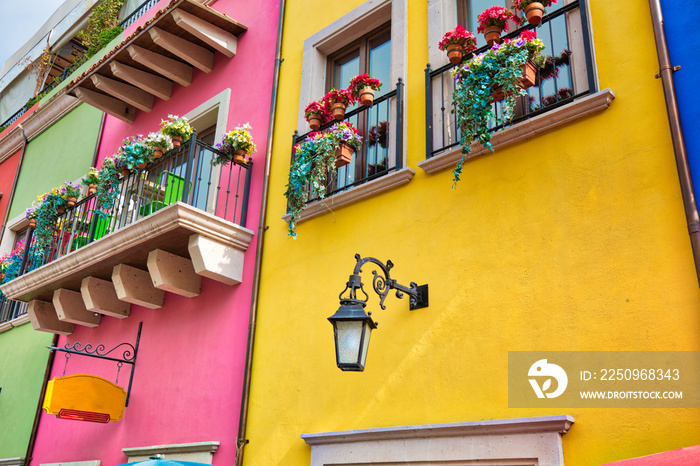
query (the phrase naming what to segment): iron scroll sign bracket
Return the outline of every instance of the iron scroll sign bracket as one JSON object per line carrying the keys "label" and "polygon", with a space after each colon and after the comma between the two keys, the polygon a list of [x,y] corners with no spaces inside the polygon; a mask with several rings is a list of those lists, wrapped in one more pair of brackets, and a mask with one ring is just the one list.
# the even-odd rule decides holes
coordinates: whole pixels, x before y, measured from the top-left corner
{"label": "iron scroll sign bracket", "polygon": [[[140,322],[138,328],[135,344],[124,342],[119,344],[111,349],[106,351],[106,347],[101,344],[94,346],[90,344],[83,344],[76,342],[72,344],[66,343],[63,348],[52,346],[46,347],[51,351],[55,351],[112,361],[119,363],[131,365],[131,369],[125,406],[128,407],[138,349],[139,345],[142,326],[143,322]],[[116,351],[117,355],[121,351],[121,358],[114,357],[108,355]]]}
{"label": "iron scroll sign bracket", "polygon": [[[409,296],[409,309],[412,310],[428,307],[428,284],[419,286],[411,281],[408,287],[400,284],[394,279],[390,278],[390,271],[394,265],[391,260],[387,260],[386,265],[377,259],[372,257],[361,258],[360,254],[356,254],[355,257],[357,263],[345,289],[340,295],[341,303],[346,300],[349,305],[355,302],[363,304],[367,302],[368,296],[362,286],[360,275],[363,266],[368,263],[375,264],[381,271],[383,276],[378,273],[377,270],[373,270],[373,286],[374,290],[380,297],[380,305],[381,309],[386,309],[384,301],[388,295],[390,290],[396,290],[395,296],[400,299],[406,294]],[[356,294],[358,289],[365,295],[365,299],[358,299]],[[345,298],[341,295],[349,290],[350,297]]]}

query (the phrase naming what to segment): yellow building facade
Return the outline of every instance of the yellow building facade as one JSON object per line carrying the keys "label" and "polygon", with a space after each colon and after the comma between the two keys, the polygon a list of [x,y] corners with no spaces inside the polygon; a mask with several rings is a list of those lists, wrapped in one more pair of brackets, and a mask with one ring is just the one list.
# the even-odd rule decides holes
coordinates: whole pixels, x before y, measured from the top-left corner
{"label": "yellow building facade", "polygon": [[[460,22],[469,23],[487,3],[440,0],[354,0],[311,3],[286,0],[279,84],[252,370],[252,378],[243,465],[365,464],[469,464],[474,460],[508,461],[512,464],[592,465],[700,444],[700,413],[697,408],[653,408],[509,407],[509,351],[700,351],[700,298],[665,107],[648,4],[625,1],[558,2],[537,30],[554,56],[564,49],[573,52],[558,72],[565,85],[542,84],[511,126],[493,133],[494,154],[475,146],[458,182],[453,188],[452,170],[460,156],[449,111],[451,95],[446,56],[436,46],[443,34]],[[354,117],[367,144],[354,164],[340,170],[327,199],[309,203],[297,226],[297,240],[287,236],[285,187],[288,181],[293,132],[309,132],[302,110],[308,103],[321,97],[356,59],[361,72],[386,73],[377,115],[360,109]],[[409,312],[408,296],[400,300],[390,291],[383,311],[372,288],[372,266],[363,267],[362,279],[369,298],[367,309],[380,325],[373,333],[363,372],[344,372],[336,367],[332,325],[325,319],[334,313],[357,254],[395,263],[390,276],[402,284],[429,284],[429,307]]]}

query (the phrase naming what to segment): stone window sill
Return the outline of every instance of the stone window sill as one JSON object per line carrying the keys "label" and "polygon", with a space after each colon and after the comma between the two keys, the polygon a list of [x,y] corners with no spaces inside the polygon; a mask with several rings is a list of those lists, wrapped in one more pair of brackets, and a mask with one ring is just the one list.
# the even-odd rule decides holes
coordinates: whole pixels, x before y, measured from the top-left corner
{"label": "stone window sill", "polygon": [[[587,96],[559,108],[513,125],[501,131],[494,133],[491,142],[495,151],[533,138],[543,133],[597,113],[607,109],[615,96],[611,89],[606,89]],[[461,157],[461,147],[460,145],[447,149],[442,153],[417,163],[419,167],[429,174],[435,173],[455,166]],[[471,153],[466,157],[465,162],[492,152],[477,142],[472,144]]]}
{"label": "stone window sill", "polygon": [[[399,187],[411,181],[415,173],[413,169],[407,167],[380,177],[374,180],[342,192],[333,195],[322,200],[312,202],[300,213],[297,223],[304,221],[323,214],[328,211],[348,205],[389,190]],[[287,214],[282,217],[286,222],[289,222],[290,216]]]}

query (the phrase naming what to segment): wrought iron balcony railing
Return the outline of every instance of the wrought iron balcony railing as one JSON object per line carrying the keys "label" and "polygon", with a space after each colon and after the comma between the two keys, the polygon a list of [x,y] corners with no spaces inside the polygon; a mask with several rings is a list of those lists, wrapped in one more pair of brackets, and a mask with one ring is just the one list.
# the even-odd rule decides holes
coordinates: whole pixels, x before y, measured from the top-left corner
{"label": "wrought iron balcony railing", "polygon": [[[536,85],[527,90],[528,95],[518,98],[512,124],[552,110],[595,91],[595,84],[592,57],[587,22],[585,0],[576,0],[559,7],[553,5],[550,9],[551,13],[543,17],[542,22],[535,29],[545,45],[544,54],[548,57],[544,68],[538,70]],[[433,71],[429,64],[425,71],[426,87],[426,158],[430,158],[459,144],[460,136],[452,109],[452,96],[454,89],[454,81],[451,73],[458,65],[449,64]],[[492,105],[498,120],[494,120],[490,130],[495,131],[504,128],[502,102],[497,102]],[[534,29],[531,25],[509,33],[505,38],[515,38],[525,29]],[[486,51],[486,46],[474,52],[476,54]]]}
{"label": "wrought iron balcony railing", "polygon": [[[327,196],[343,191],[385,175],[393,171],[403,168],[403,143],[402,100],[403,84],[400,78],[395,89],[375,99],[371,107],[360,106],[347,112],[343,121],[350,121],[358,131],[363,141],[361,149],[355,153],[351,163],[335,170],[329,174],[326,192]],[[292,147],[306,138],[310,133],[300,135],[295,131],[292,141]],[[322,126],[319,131],[325,131],[339,121],[333,121]],[[310,194],[307,203],[318,200],[317,196]],[[294,164],[294,155],[292,151],[291,164]],[[314,191],[309,189],[309,194]]]}
{"label": "wrought iron balcony railing", "polygon": [[122,177],[117,188],[118,194],[112,208],[108,210],[98,208],[96,195],[88,195],[58,217],[51,244],[42,251],[29,253],[36,245],[32,242],[33,228],[28,229],[25,244],[31,244],[33,248],[26,248],[19,274],[33,270],[83,247],[162,209],[167,206],[179,201],[239,225],[245,227],[252,169],[252,161],[245,165],[230,164],[215,165],[215,154],[223,155],[213,147],[198,140],[194,132],[192,138],[180,147],[172,150],[145,168],[131,172],[128,176]]}
{"label": "wrought iron balcony railing", "polygon": [[0,324],[13,320],[23,315],[27,314],[27,303],[19,301],[12,300],[4,296],[0,296]]}

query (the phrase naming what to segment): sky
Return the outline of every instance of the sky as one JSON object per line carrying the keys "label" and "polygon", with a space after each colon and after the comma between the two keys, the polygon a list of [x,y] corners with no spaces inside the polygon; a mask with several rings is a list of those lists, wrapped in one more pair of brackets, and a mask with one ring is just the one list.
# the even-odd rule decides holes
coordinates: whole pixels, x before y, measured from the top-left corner
{"label": "sky", "polygon": [[0,65],[4,62],[26,42],[31,38],[61,4],[65,0],[0,0]]}

